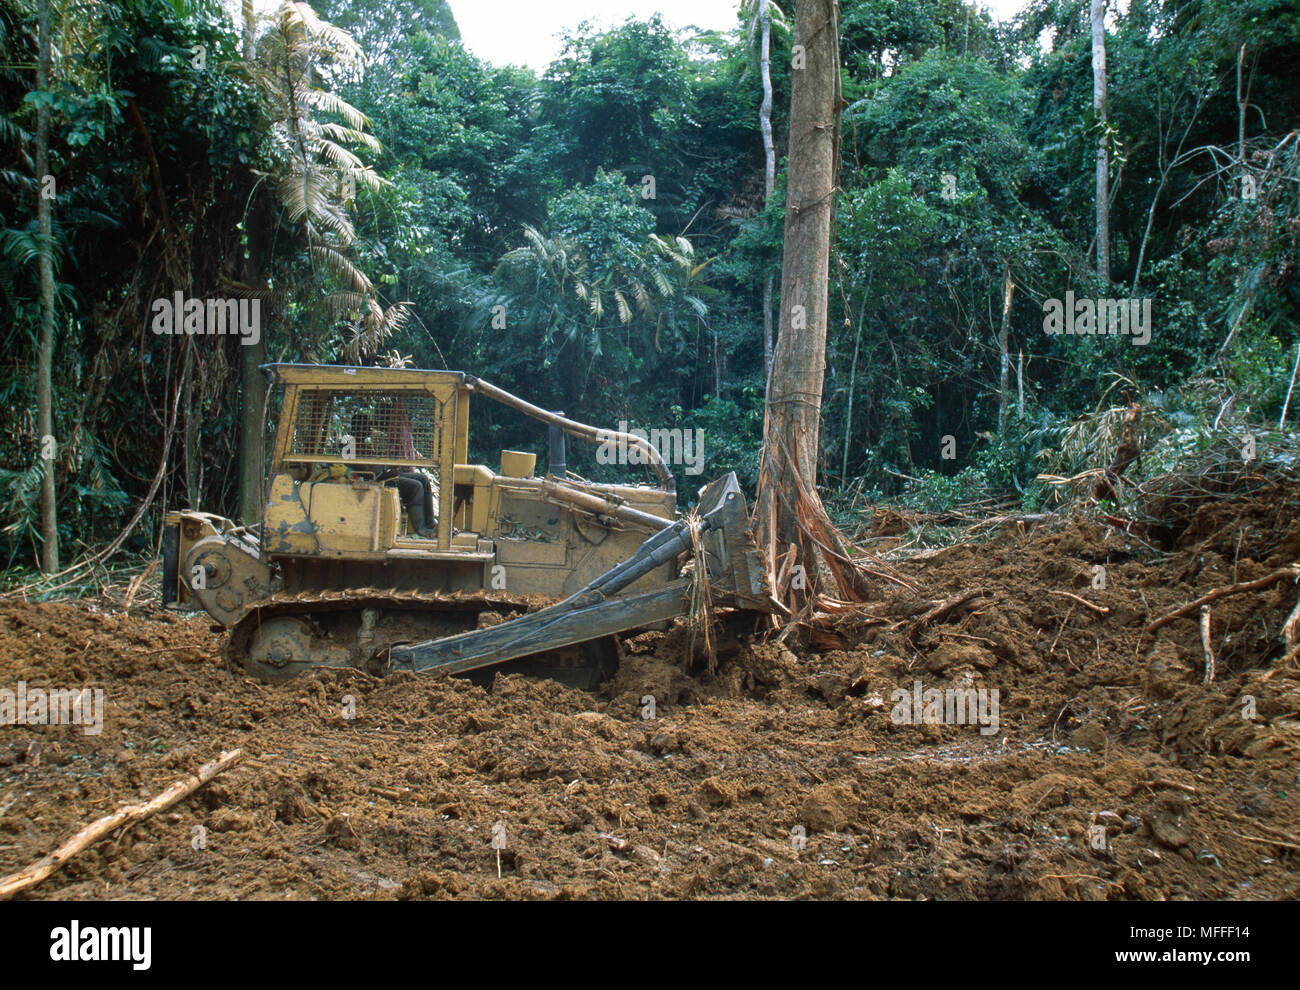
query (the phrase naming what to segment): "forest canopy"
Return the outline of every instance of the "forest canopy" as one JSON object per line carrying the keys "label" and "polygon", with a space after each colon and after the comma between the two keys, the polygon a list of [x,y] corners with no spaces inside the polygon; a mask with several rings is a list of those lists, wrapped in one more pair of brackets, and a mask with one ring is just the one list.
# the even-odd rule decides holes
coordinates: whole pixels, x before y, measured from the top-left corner
{"label": "forest canopy", "polygon": [[[0,0],[0,295],[6,316],[0,447],[1,558],[19,573],[39,560],[41,476],[52,465],[60,543],[69,554],[110,541],[150,501],[126,548],[155,549],[163,506],[242,515],[240,475],[263,454],[268,406],[252,386],[258,362],[409,363],[472,372],[539,405],[596,424],[703,431],[704,478],[733,469],[752,487],[758,470],[765,387],[763,286],[780,271],[794,4],[771,26],[771,121],[777,155],[774,191],[765,197],[757,4],[741,4],[734,31],[672,30],[657,18],[575,30],[546,71],[490,65],[465,48],[446,0],[289,2],[249,22],[215,0]],[[841,0],[840,13],[841,144],[833,230],[819,481],[827,499],[903,497],[940,503],[977,491],[1011,493],[1031,510],[1052,496],[1038,475],[1081,466],[1071,427],[1099,410],[1144,397],[1198,444],[1214,428],[1289,432],[1300,334],[1300,87],[1300,9],[1286,0],[1129,0],[1105,18],[1106,112],[1096,113],[1087,0],[1035,0],[1007,24],[960,0]],[[256,299],[260,336],[156,332],[156,300]],[[481,404],[474,412],[471,459],[491,463],[501,448],[542,450],[544,435]],[[53,274],[49,435],[38,422],[43,252]],[[1108,230],[1097,244],[1097,149],[1106,151]],[[38,85],[40,8],[50,16],[50,79]],[[48,171],[37,171],[42,112],[48,127]]]}

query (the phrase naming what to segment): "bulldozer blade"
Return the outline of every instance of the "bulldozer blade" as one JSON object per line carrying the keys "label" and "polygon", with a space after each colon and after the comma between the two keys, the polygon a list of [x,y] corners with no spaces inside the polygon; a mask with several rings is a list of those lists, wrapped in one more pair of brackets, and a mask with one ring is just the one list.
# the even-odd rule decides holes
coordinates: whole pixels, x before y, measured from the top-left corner
{"label": "bulldozer blade", "polygon": [[389,670],[464,672],[685,616],[690,609],[692,577],[680,578],[659,589],[615,597],[622,590],[699,543],[696,574],[709,583],[711,597],[716,605],[780,613],[785,609],[771,596],[749,529],[745,501],[734,473],[729,473],[701,489],[698,511],[649,537],[632,556],[604,573],[565,600],[540,611],[492,627],[416,644],[394,646],[389,653]]}
{"label": "bulldozer blade", "polygon": [[466,672],[523,657],[601,638],[608,635],[670,619],[685,613],[690,593],[690,579],[682,579],[654,591],[605,600],[596,604],[559,611],[546,610],[521,617],[492,627],[418,644],[392,647],[389,657],[389,670]]}

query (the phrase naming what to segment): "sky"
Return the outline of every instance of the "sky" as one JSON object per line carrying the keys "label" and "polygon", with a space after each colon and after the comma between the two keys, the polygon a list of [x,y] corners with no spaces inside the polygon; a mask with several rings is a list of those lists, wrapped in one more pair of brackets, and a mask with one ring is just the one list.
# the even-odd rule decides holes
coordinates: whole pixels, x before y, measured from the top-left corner
{"label": "sky", "polygon": [[[459,26],[465,46],[476,55],[494,64],[523,64],[538,70],[544,69],[560,52],[559,32],[575,28],[584,20],[590,20],[600,28],[620,24],[630,16],[644,20],[657,11],[672,28],[694,25],[706,29],[728,30],[736,25],[739,0],[448,0]],[[982,0],[996,20],[1010,19],[1025,5],[1025,0]]]}

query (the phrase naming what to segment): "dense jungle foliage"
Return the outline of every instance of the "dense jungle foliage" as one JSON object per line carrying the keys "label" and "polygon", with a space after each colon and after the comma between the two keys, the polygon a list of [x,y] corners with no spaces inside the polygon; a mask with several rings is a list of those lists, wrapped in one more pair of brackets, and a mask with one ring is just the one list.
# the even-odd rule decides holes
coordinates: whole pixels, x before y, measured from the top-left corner
{"label": "dense jungle foliage", "polygon": [[[36,110],[49,107],[55,293],[54,411],[59,532],[66,556],[114,537],[160,478],[152,505],[127,547],[153,548],[163,505],[237,514],[242,346],[238,337],[155,334],[153,301],[174,296],[258,298],[265,360],[371,364],[404,355],[416,366],[470,371],[533,402],[597,425],[703,430],[704,468],[683,490],[733,468],[752,486],[764,420],[763,284],[780,266],[791,64],[790,3],[771,29],[777,188],[765,204],[755,3],[742,4],[733,32],[672,31],[657,19],[575,30],[545,72],[487,64],[464,47],[444,1],[315,0],[262,14],[248,58],[238,11],[211,0],[52,0],[54,70],[48,89],[36,86],[38,0],[0,0],[0,299],[3,310],[0,560],[9,568],[35,565],[42,442],[35,415],[40,304]],[[1031,0],[1018,20],[1001,25],[961,0],[841,0],[842,130],[819,482],[826,495],[955,500],[979,491],[1015,493],[1031,509],[1045,498],[1039,472],[1069,470],[1064,444],[1078,418],[1137,396],[1152,399],[1194,439],[1228,423],[1281,432],[1300,336],[1300,139],[1300,8],[1291,0],[1130,0],[1107,19],[1108,117],[1095,117],[1087,0]],[[1151,299],[1150,339],[1044,333],[1045,303],[1066,297]],[[472,425],[473,457],[493,465],[501,448],[544,449],[538,424],[478,402]],[[1102,133],[1110,149],[1110,280],[1096,275],[1094,160]],[[1006,390],[1000,342],[1008,284]]]}

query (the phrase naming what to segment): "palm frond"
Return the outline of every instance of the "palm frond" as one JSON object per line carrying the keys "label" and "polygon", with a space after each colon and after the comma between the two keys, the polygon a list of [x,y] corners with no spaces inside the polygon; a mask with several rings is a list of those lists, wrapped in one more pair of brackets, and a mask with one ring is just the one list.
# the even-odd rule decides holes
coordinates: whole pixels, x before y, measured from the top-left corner
{"label": "palm frond", "polygon": [[342,169],[344,173],[353,173],[363,168],[363,163],[359,157],[333,140],[321,139],[319,145],[321,152],[326,159]]}
{"label": "palm frond", "polygon": [[335,141],[356,145],[361,145],[372,151],[377,152],[382,151],[382,144],[372,135],[356,128],[344,126],[335,122],[329,121],[318,124],[318,130],[321,135]]}
{"label": "palm frond", "polygon": [[313,109],[338,114],[353,128],[358,130],[371,125],[369,118],[336,94],[319,88],[311,88],[302,95],[303,102]]}
{"label": "palm frond", "polygon": [[620,322],[626,325],[632,321],[632,311],[622,291],[616,289],[613,293]]}
{"label": "palm frond", "polygon": [[320,18],[306,2],[293,2],[285,5],[282,14],[290,26],[300,28],[308,37],[329,49],[331,54],[343,60],[361,60],[362,50],[347,32]]}
{"label": "palm frond", "polygon": [[341,280],[351,293],[355,293],[363,297],[374,290],[372,283],[349,258],[335,247],[328,244],[316,244],[309,249],[314,262]]}

